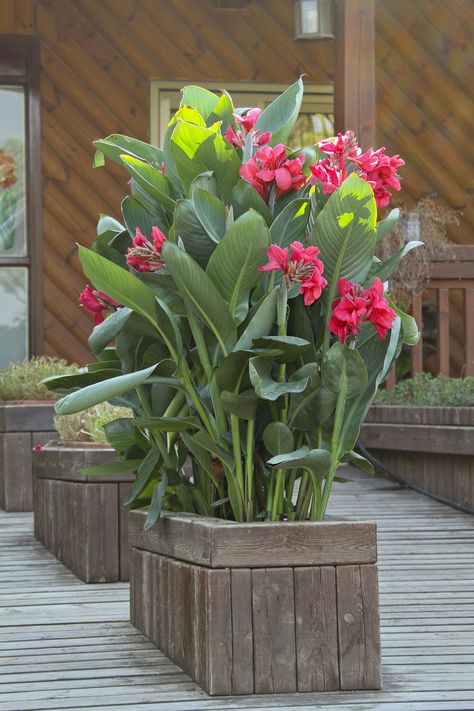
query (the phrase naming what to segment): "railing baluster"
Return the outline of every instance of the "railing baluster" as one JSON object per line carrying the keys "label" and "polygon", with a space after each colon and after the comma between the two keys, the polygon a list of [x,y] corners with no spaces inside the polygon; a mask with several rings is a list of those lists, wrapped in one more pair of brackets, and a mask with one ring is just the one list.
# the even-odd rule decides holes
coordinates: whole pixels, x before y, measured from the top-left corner
{"label": "railing baluster", "polygon": [[437,336],[438,358],[438,363],[439,373],[449,377],[450,371],[450,359],[449,355],[450,345],[449,316],[449,290],[446,288],[439,288],[437,302],[437,324],[438,332]]}
{"label": "railing baluster", "polygon": [[411,349],[411,370],[412,376],[423,370],[423,356],[422,315],[422,294],[413,294],[412,299],[412,314],[416,321],[420,332],[420,338],[416,346]]}
{"label": "railing baluster", "polygon": [[466,349],[465,353],[466,361],[466,366],[465,375],[474,376],[474,288],[465,289],[465,345]]}

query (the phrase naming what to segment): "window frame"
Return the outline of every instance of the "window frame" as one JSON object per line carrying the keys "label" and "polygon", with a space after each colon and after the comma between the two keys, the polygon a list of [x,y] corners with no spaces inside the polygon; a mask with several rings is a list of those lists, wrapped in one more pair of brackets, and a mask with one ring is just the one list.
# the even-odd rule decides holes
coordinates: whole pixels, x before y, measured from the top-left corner
{"label": "window frame", "polygon": [[40,80],[40,67],[39,38],[35,36],[15,35],[0,35],[0,84],[7,86],[23,86],[25,93],[25,173],[26,195],[26,256],[19,257],[0,255],[0,267],[25,267],[28,271],[28,357],[41,354],[43,350],[43,256],[42,233],[42,190],[41,167]]}
{"label": "window frame", "polygon": [[[250,96],[255,95],[255,99],[251,105],[263,107],[265,101],[271,101],[288,88],[288,84],[253,82],[235,82],[190,80],[184,81],[152,79],[150,81],[150,119],[149,130],[150,142],[157,147],[161,145],[165,129],[169,122],[169,117],[171,109],[171,96],[178,97],[181,87],[191,84],[196,84],[204,88],[214,91],[224,88],[228,90],[231,95],[238,93],[246,94]],[[334,115],[334,85],[305,84],[305,91],[302,104],[302,111],[325,112],[330,108]]]}

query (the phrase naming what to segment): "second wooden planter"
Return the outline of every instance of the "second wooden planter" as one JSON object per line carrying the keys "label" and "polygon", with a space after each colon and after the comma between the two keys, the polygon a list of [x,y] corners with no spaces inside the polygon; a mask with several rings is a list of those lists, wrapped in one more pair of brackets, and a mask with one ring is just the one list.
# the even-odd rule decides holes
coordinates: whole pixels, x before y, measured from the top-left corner
{"label": "second wooden planter", "polygon": [[129,540],[131,547],[131,619],[133,624],[210,695],[225,695],[368,689],[380,689],[381,675],[376,538],[376,524],[339,521],[297,523],[241,524],[187,514],[165,514],[153,528],[144,533],[145,513],[133,510],[129,515]]}
{"label": "second wooden planter", "polygon": [[427,491],[445,499],[447,503],[454,503],[474,512],[474,407],[434,407],[378,405],[370,408],[366,421],[361,430],[361,442],[378,460],[390,470]]}
{"label": "second wooden planter", "polygon": [[127,512],[121,505],[129,491],[134,477],[128,474],[120,474],[106,477],[88,476],[81,473],[82,469],[116,460],[116,453],[110,447],[79,442],[66,445],[49,445],[35,455],[33,462],[34,490],[34,527],[35,537],[62,562],[83,581],[88,583],[128,581],[129,556],[127,524]]}
{"label": "second wooden planter", "polygon": [[58,437],[54,427],[54,403],[50,401],[7,401],[0,404],[0,506],[7,511],[32,511],[33,505],[32,467],[33,449],[36,445],[42,445]]}

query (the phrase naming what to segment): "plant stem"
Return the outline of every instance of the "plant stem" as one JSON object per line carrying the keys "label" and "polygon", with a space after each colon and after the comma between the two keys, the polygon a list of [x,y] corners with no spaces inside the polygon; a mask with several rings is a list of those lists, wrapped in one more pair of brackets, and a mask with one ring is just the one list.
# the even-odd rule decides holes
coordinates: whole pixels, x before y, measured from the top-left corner
{"label": "plant stem", "polygon": [[339,465],[340,437],[345,409],[347,396],[347,374],[345,364],[342,369],[339,386],[339,390],[337,398],[336,405],[333,429],[331,436],[331,452],[332,460],[331,467],[326,476],[321,504],[321,520],[324,518],[334,477]]}
{"label": "plant stem", "polygon": [[273,498],[272,509],[272,521],[276,521],[279,513],[283,513],[284,505],[283,499],[284,491],[284,483],[285,469],[277,469],[275,476],[275,490]]}
{"label": "plant stem", "polygon": [[240,433],[240,427],[239,418],[235,415],[231,414],[230,417],[233,452],[235,463],[235,472],[243,501],[245,500],[244,471],[243,473],[242,459]]}
{"label": "plant stem", "polygon": [[[246,449],[245,470],[245,491],[246,513],[246,521],[253,520],[253,488],[254,452],[255,420],[250,418],[247,425]],[[249,513],[252,517],[249,519]],[[250,506],[251,511],[248,510]]]}

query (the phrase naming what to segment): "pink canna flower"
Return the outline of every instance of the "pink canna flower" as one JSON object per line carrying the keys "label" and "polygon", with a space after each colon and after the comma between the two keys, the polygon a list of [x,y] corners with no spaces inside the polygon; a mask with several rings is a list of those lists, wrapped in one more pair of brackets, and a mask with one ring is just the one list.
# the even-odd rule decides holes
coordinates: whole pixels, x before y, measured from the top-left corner
{"label": "pink canna flower", "polygon": [[88,284],[87,285],[79,297],[80,305],[82,306],[88,311],[94,314],[96,326],[105,320],[104,313],[115,311],[117,308],[121,308],[122,305],[104,293],[96,290]]}
{"label": "pink canna flower", "polygon": [[323,194],[328,195],[332,194],[342,183],[347,177],[347,172],[344,160],[340,165],[329,159],[324,159],[319,161],[316,165],[308,165],[312,173],[311,183],[315,183],[318,179],[321,183]]}
{"label": "pink canna flower", "polygon": [[36,453],[40,453],[43,449],[42,445],[40,444],[36,444],[35,446],[34,444],[33,451]]}
{"label": "pink canna flower", "polygon": [[338,292],[340,296],[332,302],[332,314],[328,326],[330,331],[338,336],[339,342],[344,343],[348,336],[356,336],[359,332],[360,324],[365,321],[373,323],[380,338],[385,338],[388,329],[392,328],[396,315],[395,311],[389,307],[387,300],[383,297],[384,289],[383,284],[380,279],[376,278],[373,285],[364,291],[360,285],[341,278],[338,282]]}
{"label": "pink canna flower", "polygon": [[391,199],[391,194],[389,188],[398,192],[401,188],[399,177],[397,171],[399,167],[406,163],[397,154],[392,157],[385,155],[385,148],[383,147],[375,151],[371,148],[365,153],[350,160],[359,167],[359,175],[367,181],[373,188],[377,206],[380,207],[386,207],[389,203]]}
{"label": "pink canna flower", "polygon": [[260,108],[256,107],[249,110],[246,115],[233,114],[235,121],[243,127],[236,133],[231,125],[229,125],[225,134],[224,138],[236,148],[243,148],[249,133],[253,133],[252,144],[256,146],[264,146],[270,141],[272,133],[268,132],[263,133],[259,130],[255,130],[255,125],[262,112]]}
{"label": "pink canna flower", "polygon": [[337,137],[330,139],[325,139],[318,143],[318,148],[325,153],[338,158],[343,158],[352,159],[358,156],[361,152],[361,150],[357,143],[356,136],[352,130],[348,130],[344,134],[338,133]]}
{"label": "pink canna flower", "polygon": [[332,194],[342,183],[347,177],[346,159],[351,159],[357,157],[361,152],[353,131],[348,131],[343,134],[339,133],[334,139],[326,139],[318,143],[318,148],[329,156],[320,160],[317,164],[308,166],[314,176],[310,179],[313,184],[320,180],[323,194],[328,195]]}
{"label": "pink canna flower", "polygon": [[282,143],[274,147],[266,146],[259,149],[254,156],[241,166],[240,175],[256,189],[263,199],[267,201],[273,186],[278,197],[292,190],[297,190],[306,183],[306,175],[301,171],[306,159],[301,155],[294,159],[286,159],[286,148]]}
{"label": "pink canna flower", "polygon": [[319,251],[317,247],[311,246],[306,248],[299,242],[292,242],[290,246],[292,254],[290,259],[288,249],[273,245],[268,248],[269,263],[259,268],[263,271],[282,271],[284,275],[288,288],[297,283],[301,283],[300,293],[304,295],[304,303],[308,306],[318,299],[327,283],[326,279],[322,275],[325,266],[317,257]]}
{"label": "pink canna flower", "polygon": [[136,234],[131,245],[134,245],[127,250],[126,259],[127,263],[137,271],[146,272],[154,272],[164,267],[164,263],[161,256],[161,250],[163,243],[166,239],[165,235],[160,231],[158,227],[154,226],[151,231],[152,243],[143,235],[138,227],[136,229]]}

